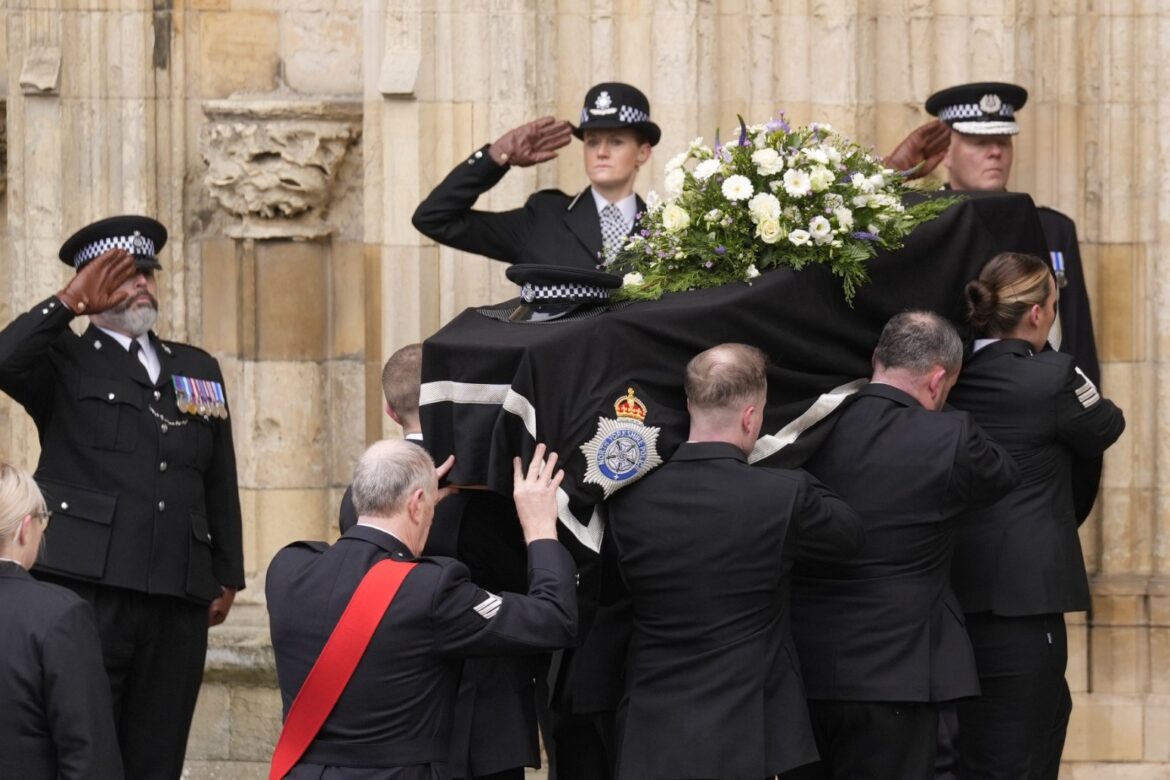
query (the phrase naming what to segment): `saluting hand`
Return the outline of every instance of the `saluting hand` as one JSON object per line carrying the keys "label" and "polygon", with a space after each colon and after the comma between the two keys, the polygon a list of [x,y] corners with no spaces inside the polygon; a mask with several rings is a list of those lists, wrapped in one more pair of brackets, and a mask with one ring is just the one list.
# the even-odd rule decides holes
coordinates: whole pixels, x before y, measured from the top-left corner
{"label": "saluting hand", "polygon": [[918,127],[902,140],[892,152],[884,158],[883,162],[886,167],[903,172],[910,171],[905,178],[912,179],[921,177],[930,173],[941,161],[950,143],[950,127],[937,119]]}
{"label": "saluting hand", "polygon": [[498,164],[525,167],[552,159],[557,156],[556,150],[571,142],[572,127],[567,121],[557,120],[551,116],[546,116],[512,129],[499,138],[489,149],[489,154]]}
{"label": "saluting hand", "polygon": [[138,273],[134,257],[124,249],[111,249],[83,266],[62,290],[56,296],[77,315],[101,313],[122,303],[130,296],[130,290],[120,290],[121,286]]}
{"label": "saluting hand", "polygon": [[514,490],[513,495],[526,543],[539,539],[556,539],[557,505],[557,491],[564,476],[564,471],[555,468],[558,457],[556,453],[552,453],[545,459],[546,445],[539,443],[525,474],[519,457],[514,457]]}

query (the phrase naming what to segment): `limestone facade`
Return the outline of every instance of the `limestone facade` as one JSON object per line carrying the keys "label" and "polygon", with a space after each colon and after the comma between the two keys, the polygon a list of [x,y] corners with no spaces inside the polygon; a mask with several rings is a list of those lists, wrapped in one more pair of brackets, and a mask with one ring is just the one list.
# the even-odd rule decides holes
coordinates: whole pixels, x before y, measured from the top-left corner
{"label": "limestone facade", "polygon": [[[425,242],[408,222],[416,202],[469,152],[521,122],[547,113],[574,119],[588,85],[611,78],[642,86],[665,133],[639,189],[657,186],[664,162],[693,137],[733,126],[736,113],[759,122],[783,108],[795,122],[822,121],[884,152],[925,118],[920,103],[936,88],[964,81],[1002,78],[1029,87],[1011,185],[1077,220],[1088,274],[1106,393],[1125,408],[1130,428],[1107,457],[1101,501],[1082,532],[1095,595],[1092,613],[1073,617],[1069,678],[1078,698],[1066,750],[1068,779],[1152,778],[1170,775],[1170,460],[1170,396],[1162,388],[1170,346],[1170,176],[1170,101],[1170,8],[1158,0],[844,0],[363,0],[9,0],[0,32],[0,272],[7,281],[0,303],[3,322],[62,285],[70,272],[54,259],[61,240],[80,225],[108,214],[139,212],[156,215],[171,230],[160,281],[163,335],[200,344],[221,358],[233,406],[250,583],[227,626],[214,632],[208,679],[189,753],[190,777],[261,777],[280,719],[263,622],[263,572],[273,552],[291,539],[333,535],[338,498],[365,443],[397,432],[380,410],[381,360],[397,347],[426,336],[468,305],[512,296],[500,266]],[[538,186],[577,190],[585,184],[576,144],[552,163],[511,173],[480,204],[487,209],[516,206]],[[33,465],[37,436],[20,409],[0,400],[0,457]]]}

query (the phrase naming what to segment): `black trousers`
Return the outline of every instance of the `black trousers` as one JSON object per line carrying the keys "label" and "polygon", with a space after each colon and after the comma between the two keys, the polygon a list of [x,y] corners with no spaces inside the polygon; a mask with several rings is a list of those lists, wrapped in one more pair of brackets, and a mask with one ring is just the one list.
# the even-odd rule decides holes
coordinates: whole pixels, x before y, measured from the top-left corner
{"label": "black trousers", "polygon": [[821,761],[783,773],[782,780],[929,780],[934,776],[938,723],[938,706],[932,703],[862,702],[811,700],[807,703]]}
{"label": "black trousers", "polygon": [[1067,662],[1067,637],[1063,613],[1012,618],[977,612],[966,616],[966,626],[974,648],[982,693],[980,697],[959,702],[959,778],[969,779],[1056,780],[1072,704],[1064,674]]}
{"label": "black trousers", "polygon": [[62,578],[43,577],[72,589],[94,607],[106,670],[110,680],[116,728],[126,776],[138,780],[179,780],[182,773],[188,734],[203,673],[208,633],[208,607],[169,596],[156,596]]}

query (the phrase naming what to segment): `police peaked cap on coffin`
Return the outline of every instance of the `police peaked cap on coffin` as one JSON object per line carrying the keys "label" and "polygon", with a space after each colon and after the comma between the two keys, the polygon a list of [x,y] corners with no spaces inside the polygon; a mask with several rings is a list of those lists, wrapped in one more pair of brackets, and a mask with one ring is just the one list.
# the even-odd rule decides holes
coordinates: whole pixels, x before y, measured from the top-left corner
{"label": "police peaked cap on coffin", "polygon": [[573,128],[573,134],[579,139],[583,139],[584,131],[592,129],[616,129],[629,128],[639,131],[650,145],[657,145],[662,134],[659,126],[650,120],[650,106],[647,98],[639,89],[627,84],[614,82],[598,84],[587,92],[582,110],[579,124]]}
{"label": "police peaked cap on coffin", "polygon": [[610,291],[621,287],[623,278],[603,271],[533,264],[518,264],[507,267],[506,276],[521,287],[521,304],[509,319],[516,321],[536,321],[556,319],[584,306],[602,304],[608,301]]}
{"label": "police peaked cap on coffin", "polygon": [[167,242],[167,230],[161,223],[149,217],[133,215],[126,215],[107,218],[83,227],[66,240],[59,251],[59,260],[79,271],[88,263],[112,249],[123,249],[133,254],[138,269],[162,269],[157,254]]}
{"label": "police peaked cap on coffin", "polygon": [[1027,91],[1020,86],[998,82],[981,82],[955,86],[936,92],[927,99],[925,106],[928,113],[936,116],[958,133],[976,135],[1016,135],[1020,130],[1014,119],[1014,112],[1023,107],[1027,99]]}

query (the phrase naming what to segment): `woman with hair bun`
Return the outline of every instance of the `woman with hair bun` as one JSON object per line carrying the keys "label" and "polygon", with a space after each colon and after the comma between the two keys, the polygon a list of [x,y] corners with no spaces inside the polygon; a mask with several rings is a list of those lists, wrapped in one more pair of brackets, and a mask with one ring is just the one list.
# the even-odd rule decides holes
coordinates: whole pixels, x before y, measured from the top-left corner
{"label": "woman with hair bun", "polygon": [[26,471],[0,462],[0,703],[0,777],[27,780],[120,780],[123,770],[114,729],[110,687],[102,661],[97,629],[91,607],[69,589],[33,579],[28,570],[37,558],[50,515],[37,485]]}
{"label": "woman with hair bun", "polygon": [[1056,778],[1072,703],[1064,673],[1068,655],[1064,613],[1089,609],[1090,597],[1073,503],[1072,468],[1074,458],[1099,457],[1124,431],[1123,412],[1101,395],[1068,355],[1048,348],[1046,340],[1057,315],[1058,289],[1049,266],[1037,256],[1003,252],[990,260],[965,290],[967,320],[975,340],[949,401],[954,407],[970,412],[987,433],[1010,451],[1024,478],[1015,490],[990,507],[972,512],[960,526],[952,567],[952,584],[966,615],[966,624],[976,655],[982,696],[958,703],[960,778]]}

